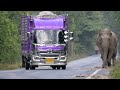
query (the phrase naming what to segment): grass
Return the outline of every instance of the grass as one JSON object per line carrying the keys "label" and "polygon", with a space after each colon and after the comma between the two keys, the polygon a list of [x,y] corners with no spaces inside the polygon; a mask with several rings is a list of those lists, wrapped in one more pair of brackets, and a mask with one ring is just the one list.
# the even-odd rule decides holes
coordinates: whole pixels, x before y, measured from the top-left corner
{"label": "grass", "polygon": [[68,56],[68,62],[76,60],[82,58],[84,58],[88,56],[89,55],[83,53],[79,55],[74,55]]}
{"label": "grass", "polygon": [[118,62],[116,64],[112,69],[110,73],[110,78],[113,79],[120,79],[120,59],[116,61]]}
{"label": "grass", "polygon": [[16,69],[21,68],[21,64],[22,63],[18,62],[14,64],[0,64],[0,70],[12,70]]}

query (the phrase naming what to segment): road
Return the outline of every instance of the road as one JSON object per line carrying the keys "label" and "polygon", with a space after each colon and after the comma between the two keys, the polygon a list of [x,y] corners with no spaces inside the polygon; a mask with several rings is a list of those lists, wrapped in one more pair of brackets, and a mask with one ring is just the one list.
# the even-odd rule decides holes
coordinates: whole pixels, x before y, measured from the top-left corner
{"label": "road", "polygon": [[57,70],[58,69],[54,70],[51,67],[47,66],[41,66],[37,68],[35,69],[37,70],[25,70],[24,68],[20,69],[12,70],[0,70],[0,79],[102,79],[101,75],[102,76],[107,76],[109,74],[110,70],[111,69],[103,69],[101,68],[102,64],[102,59],[101,61],[100,55],[94,55],[81,59],[79,59],[74,61],[68,62],[66,70],[61,70],[63,69]]}

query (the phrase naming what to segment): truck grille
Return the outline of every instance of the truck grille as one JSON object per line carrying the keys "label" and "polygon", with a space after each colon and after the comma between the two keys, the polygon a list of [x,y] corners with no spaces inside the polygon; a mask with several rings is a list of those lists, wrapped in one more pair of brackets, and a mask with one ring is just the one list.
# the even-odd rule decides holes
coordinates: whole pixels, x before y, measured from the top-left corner
{"label": "truck grille", "polygon": [[55,55],[49,54],[41,54],[42,57],[59,57],[59,55]]}

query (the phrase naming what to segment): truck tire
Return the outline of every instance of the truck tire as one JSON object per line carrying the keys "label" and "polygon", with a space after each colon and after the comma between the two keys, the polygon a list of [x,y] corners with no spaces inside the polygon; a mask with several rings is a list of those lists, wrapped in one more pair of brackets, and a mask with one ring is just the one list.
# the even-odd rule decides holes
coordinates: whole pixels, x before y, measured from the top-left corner
{"label": "truck tire", "polygon": [[61,67],[63,68],[61,69],[65,70],[66,69],[66,65]]}
{"label": "truck tire", "polygon": [[60,66],[57,66],[57,69],[60,69]]}
{"label": "truck tire", "polygon": [[31,71],[32,70],[35,70],[35,66],[30,66]]}
{"label": "truck tire", "polygon": [[56,69],[56,66],[52,66],[51,65],[52,69]]}
{"label": "truck tire", "polygon": [[30,64],[26,62],[25,68],[27,69],[25,70],[29,70],[30,66]]}

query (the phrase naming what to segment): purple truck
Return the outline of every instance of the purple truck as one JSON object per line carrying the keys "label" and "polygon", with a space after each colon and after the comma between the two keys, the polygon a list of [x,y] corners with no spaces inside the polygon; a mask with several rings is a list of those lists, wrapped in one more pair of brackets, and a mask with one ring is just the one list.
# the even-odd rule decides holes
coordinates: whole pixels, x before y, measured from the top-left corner
{"label": "purple truck", "polygon": [[66,69],[68,53],[68,42],[72,40],[73,40],[73,32],[69,32],[68,27],[68,16],[67,14],[63,15],[56,15],[50,12],[52,14],[46,14],[47,11],[40,12],[38,16],[32,16],[26,15],[28,16],[22,16],[21,19],[21,39],[22,57],[22,67],[26,68],[26,70],[32,69],[30,70],[35,70],[36,67],[41,66],[50,66],[54,69],[59,69],[61,68],[65,70]]}

